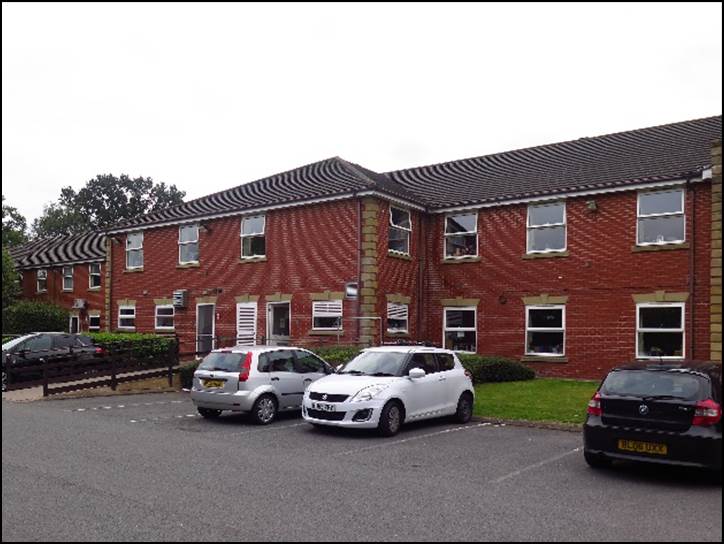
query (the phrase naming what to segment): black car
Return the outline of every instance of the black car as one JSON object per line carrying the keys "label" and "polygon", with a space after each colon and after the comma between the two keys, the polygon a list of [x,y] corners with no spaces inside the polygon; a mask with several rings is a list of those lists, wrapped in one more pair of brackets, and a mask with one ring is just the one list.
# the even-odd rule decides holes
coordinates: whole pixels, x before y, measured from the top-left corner
{"label": "black car", "polygon": [[103,355],[103,349],[95,345],[90,337],[85,335],[53,332],[41,333],[28,334],[11,340],[2,344],[2,391],[6,390],[8,385],[19,382],[36,380],[42,377],[42,364],[46,362],[64,359],[73,358],[80,361],[93,359]]}
{"label": "black car", "polygon": [[584,456],[589,465],[596,468],[610,465],[613,460],[618,459],[707,468],[721,473],[722,463],[722,385],[720,364],[684,361],[673,363],[642,363],[622,366],[611,371],[601,384],[598,391],[589,403],[587,419],[584,426]]}

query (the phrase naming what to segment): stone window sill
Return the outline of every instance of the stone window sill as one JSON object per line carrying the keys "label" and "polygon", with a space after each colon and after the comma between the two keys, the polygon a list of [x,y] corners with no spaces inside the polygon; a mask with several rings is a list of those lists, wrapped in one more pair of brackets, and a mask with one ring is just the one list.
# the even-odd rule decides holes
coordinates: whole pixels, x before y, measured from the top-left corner
{"label": "stone window sill", "polygon": [[179,269],[185,269],[200,268],[200,263],[196,262],[198,263],[193,263],[177,264],[176,268]]}
{"label": "stone window sill", "polygon": [[443,259],[442,264],[461,264],[470,263],[481,262],[482,258],[479,256],[472,256],[468,257],[452,258],[447,258]]}
{"label": "stone window sill", "polygon": [[264,257],[256,257],[240,258],[240,264],[245,264],[262,262],[266,262],[268,258]]}
{"label": "stone window sill", "polygon": [[129,273],[139,273],[144,271],[144,268],[134,268],[132,269],[126,269],[125,268],[124,273],[128,274]]}
{"label": "stone window sill", "polygon": [[386,336],[393,338],[407,338],[407,339],[411,338],[410,334],[406,332],[394,332],[386,331]]}
{"label": "stone window sill", "polygon": [[568,251],[555,251],[557,252],[537,253],[533,253],[527,254],[522,257],[525,260],[543,259],[552,258],[561,258],[568,257],[571,253]]}
{"label": "stone window sill", "polygon": [[682,243],[665,244],[657,245],[649,245],[639,246],[637,245],[632,247],[632,252],[636,253],[647,252],[665,251],[678,250],[689,249],[691,245],[687,242]]}
{"label": "stone window sill", "polygon": [[411,256],[406,254],[399,253],[394,251],[388,250],[388,256],[394,258],[407,261],[411,261],[413,260]]}
{"label": "stone window sill", "polygon": [[542,363],[568,363],[568,358],[564,356],[544,356],[526,355],[521,358],[521,362]]}
{"label": "stone window sill", "polygon": [[311,330],[308,332],[308,336],[341,336],[345,335],[343,330],[336,331],[338,330],[331,331],[327,331]]}

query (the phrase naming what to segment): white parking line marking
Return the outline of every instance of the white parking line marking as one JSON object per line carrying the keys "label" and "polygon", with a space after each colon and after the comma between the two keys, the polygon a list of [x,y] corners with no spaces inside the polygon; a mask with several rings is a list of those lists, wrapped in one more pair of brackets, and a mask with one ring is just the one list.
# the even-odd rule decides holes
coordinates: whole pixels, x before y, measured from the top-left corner
{"label": "white parking line marking", "polygon": [[517,476],[525,472],[536,469],[559,460],[576,453],[580,452],[583,448],[579,447],[559,455],[555,456],[513,472],[491,481],[490,483],[497,484]]}
{"label": "white parking line marking", "polygon": [[462,427],[451,428],[439,432],[426,434],[392,442],[385,442],[385,443],[358,449],[345,451],[340,453],[334,454],[333,457],[350,455],[354,454],[382,448],[404,444],[412,441],[439,436],[455,432],[474,430],[486,427],[499,427],[499,425],[494,425],[491,423],[487,422],[475,425],[469,425]]}
{"label": "white parking line marking", "polygon": [[176,400],[172,401],[160,401],[144,403],[139,403],[121,404],[113,406],[98,406],[87,408],[65,409],[64,412],[77,413],[104,410],[119,409],[123,409],[131,407],[154,406],[163,405],[180,404],[188,402],[184,400]]}

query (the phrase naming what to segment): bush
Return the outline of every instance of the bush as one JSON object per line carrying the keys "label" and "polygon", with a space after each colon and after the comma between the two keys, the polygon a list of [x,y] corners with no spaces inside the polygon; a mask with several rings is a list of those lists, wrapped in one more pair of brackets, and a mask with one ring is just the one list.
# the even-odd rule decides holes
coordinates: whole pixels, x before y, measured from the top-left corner
{"label": "bush", "polygon": [[169,351],[175,350],[176,337],[161,336],[153,334],[127,333],[113,333],[99,332],[87,334],[93,339],[95,344],[104,347],[111,353],[116,352],[128,351],[132,354],[133,358],[144,359],[156,357],[163,357],[168,355]]}
{"label": "bush", "polygon": [[63,332],[68,330],[69,322],[69,312],[65,309],[49,303],[26,301],[20,301],[2,310],[2,332],[21,335],[33,332]]}
{"label": "bush", "polygon": [[333,367],[349,362],[361,352],[360,348],[355,346],[323,346],[325,347],[309,348],[309,349],[327,362]]}
{"label": "bush", "polygon": [[535,378],[535,372],[528,367],[514,360],[501,357],[491,356],[467,355],[460,355],[459,357],[463,365],[473,376],[474,383],[503,382],[531,380]]}

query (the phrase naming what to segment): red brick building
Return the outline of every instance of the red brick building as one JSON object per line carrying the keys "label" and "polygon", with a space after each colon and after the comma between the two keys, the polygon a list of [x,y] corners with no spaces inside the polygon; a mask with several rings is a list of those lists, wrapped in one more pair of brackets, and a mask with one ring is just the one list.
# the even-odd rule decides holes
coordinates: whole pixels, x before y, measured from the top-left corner
{"label": "red brick building", "polygon": [[20,290],[22,298],[52,303],[68,309],[70,313],[69,332],[92,331],[101,331],[107,327],[103,314],[105,283],[105,236],[101,233],[88,233],[86,234],[61,237],[33,242],[10,250],[11,256],[20,275]]}
{"label": "red brick building", "polygon": [[692,358],[721,360],[721,146],[721,116],[381,174],[335,157],[134,219],[107,231],[103,323],[113,330],[178,334],[188,351],[233,343],[374,344],[403,338],[443,345],[457,350],[514,357],[546,375],[596,378],[617,363],[638,358]]}

